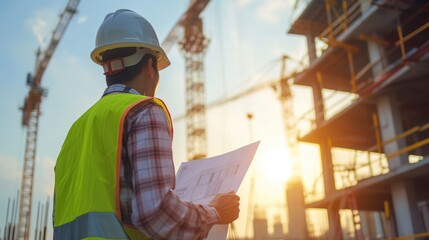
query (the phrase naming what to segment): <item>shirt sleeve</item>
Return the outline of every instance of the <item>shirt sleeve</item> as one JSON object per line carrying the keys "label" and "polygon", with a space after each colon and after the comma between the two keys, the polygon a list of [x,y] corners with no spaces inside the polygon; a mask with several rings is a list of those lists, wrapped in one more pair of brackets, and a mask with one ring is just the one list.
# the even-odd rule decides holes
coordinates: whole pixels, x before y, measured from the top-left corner
{"label": "shirt sleeve", "polygon": [[172,136],[170,136],[169,122],[163,109],[159,106],[151,103],[149,106],[136,114],[129,119],[129,123],[127,127],[128,138],[126,144],[131,165],[132,171],[132,182],[133,194],[131,202],[132,213],[131,218],[132,224],[149,237],[157,239],[201,239],[207,236],[209,230],[218,219],[218,215],[214,207],[182,201],[179,197],[174,194],[173,190],[175,186],[175,173],[172,155]]}

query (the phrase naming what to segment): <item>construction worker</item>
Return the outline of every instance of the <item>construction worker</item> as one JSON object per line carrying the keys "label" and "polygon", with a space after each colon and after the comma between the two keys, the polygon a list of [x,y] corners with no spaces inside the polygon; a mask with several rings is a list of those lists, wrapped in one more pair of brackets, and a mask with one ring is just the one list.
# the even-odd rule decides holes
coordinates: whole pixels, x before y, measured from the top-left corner
{"label": "construction worker", "polygon": [[101,98],[74,123],[67,136],[57,160],[55,170],[54,239],[201,239],[207,236],[208,232],[214,224],[229,224],[239,217],[239,197],[233,193],[218,194],[209,205],[198,204],[182,201],[173,191],[175,184],[175,173],[172,155],[173,126],[166,105],[159,99],[154,97],[159,78],[159,71],[170,65],[169,60],[159,44],[156,33],[148,21],[133,11],[123,9],[107,15],[97,32],[95,49],[91,53],[92,60],[103,67],[108,87]]}

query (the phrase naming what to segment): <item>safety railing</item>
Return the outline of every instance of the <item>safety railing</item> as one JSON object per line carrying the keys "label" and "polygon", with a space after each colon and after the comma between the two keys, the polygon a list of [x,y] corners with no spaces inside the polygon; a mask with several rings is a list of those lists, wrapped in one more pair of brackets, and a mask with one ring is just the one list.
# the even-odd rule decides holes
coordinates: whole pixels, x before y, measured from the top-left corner
{"label": "safety railing", "polygon": [[364,179],[388,173],[389,171],[387,158],[384,154],[375,152],[365,151],[361,151],[348,149],[336,148],[331,149],[333,155],[334,175],[335,179],[336,189],[341,189],[355,185],[360,181]]}
{"label": "safety railing", "polygon": [[[362,180],[389,173],[389,166],[388,161],[394,157],[407,153],[410,165],[416,163],[423,159],[423,155],[419,155],[413,152],[424,146],[429,145],[429,138],[424,138],[415,142],[407,141],[411,143],[396,152],[386,155],[379,150],[390,143],[406,139],[410,140],[415,135],[429,130],[429,123],[419,126],[415,126],[394,137],[371,147],[364,151],[340,148],[332,148],[331,152],[334,169],[335,189],[341,189],[355,185]],[[323,188],[323,174],[321,172],[314,180],[311,188],[306,190],[305,197],[305,202],[308,203],[323,199],[325,196]]]}
{"label": "safety railing", "polygon": [[[404,37],[404,26],[398,24],[396,28],[397,39],[392,42],[390,42],[382,38],[360,34],[359,38],[363,40],[376,42],[387,49],[382,53],[378,59],[370,62],[362,68],[355,74],[353,59],[353,53],[357,48],[352,45],[340,42],[335,39],[348,27],[343,27],[355,20],[360,16],[360,8],[358,2],[350,8],[348,12],[337,19],[319,36],[320,40],[326,38],[328,45],[344,47],[347,52],[351,75],[350,86],[351,92],[355,93],[364,94],[368,93],[387,79],[398,70],[401,65],[405,66],[407,61],[414,61],[419,59],[419,52],[428,51],[425,45],[426,38],[421,35],[426,34],[429,27],[429,22],[424,23],[416,28],[413,24],[406,28],[414,28]],[[348,21],[347,15],[350,17]]]}
{"label": "safety railing", "polygon": [[319,38],[337,38],[342,32],[346,31],[351,24],[358,19],[361,14],[361,1],[357,1],[352,5],[348,8],[347,1],[342,1],[342,7],[343,13],[337,17],[334,21],[330,20],[331,18],[331,12],[335,12],[332,9],[331,1],[324,1],[324,2],[328,17],[328,26],[319,36]]}
{"label": "safety railing", "polygon": [[358,98],[358,95],[350,93],[339,91],[333,91],[325,90],[323,95],[328,95],[321,100],[317,102],[315,107],[309,109],[297,118],[296,124],[298,135],[298,137],[302,137],[317,127],[316,122],[316,116],[315,109],[320,109],[322,106],[324,110],[323,114],[325,121],[335,116],[355,102]]}
{"label": "safety railing", "polygon": [[308,203],[323,199],[325,196],[324,192],[323,179],[323,174],[321,171],[320,173],[313,181],[312,186],[310,189],[306,189],[304,196],[305,202]]}
{"label": "safety railing", "polygon": [[308,229],[309,239],[316,240],[327,240],[328,238],[327,233],[329,230],[328,212],[324,209],[308,209],[306,210],[307,214],[307,225]]}
{"label": "safety railing", "polygon": [[[335,37],[348,28],[348,26],[354,22],[361,14],[361,1],[352,1],[353,5],[349,5],[349,1],[345,0],[339,1],[302,0],[303,1],[296,1],[292,12],[291,17],[289,22],[292,23],[296,21],[307,7],[310,3],[315,2],[315,4],[320,4],[326,10],[327,18],[328,18],[327,27],[320,35],[321,38]],[[335,14],[335,19],[334,20],[332,14]],[[373,0],[368,0],[370,4]]]}
{"label": "safety railing", "polygon": [[[398,150],[398,151],[391,153],[390,153],[386,156],[388,160],[389,160],[398,156],[402,154],[408,153],[429,144],[429,137],[416,141],[413,141],[412,144],[408,145],[403,148]],[[418,133],[425,131],[429,129],[429,123],[426,124],[422,126],[417,126],[397,136],[382,143],[382,146],[384,146],[399,140],[401,140],[409,137],[413,134]]]}
{"label": "safety railing", "polygon": [[[356,92],[361,95],[369,94],[373,89],[381,84],[400,69],[400,67],[405,67],[408,61],[418,61],[423,55],[429,51],[427,39],[423,38],[417,39],[415,37],[421,34],[426,34],[429,29],[429,23],[426,23],[416,29],[403,38],[400,37],[396,42],[392,43],[390,48],[389,48],[376,60],[367,64],[356,74],[355,79]],[[409,42],[409,46],[405,45]]]}
{"label": "safety railing", "polygon": [[[347,52],[351,75],[351,92],[358,92],[373,82],[377,80],[377,76],[381,79],[397,65],[404,62],[407,58],[413,54],[416,49],[412,48],[407,49],[405,43],[412,40],[418,35],[422,33],[429,28],[429,24],[428,22],[417,28],[406,36],[403,35],[403,26],[398,24],[397,31],[398,39],[393,42],[389,42],[384,39],[371,36],[367,36],[364,34],[360,34],[359,39],[373,41],[385,46],[391,45],[394,46],[385,52],[378,60],[371,62],[364,67],[356,74],[355,72],[353,60],[353,52],[358,51],[358,48],[354,46],[337,40],[341,33],[347,30],[349,26],[361,16],[361,4],[359,0],[348,9],[346,2],[348,1],[343,1],[344,13],[337,18],[332,23],[331,10],[331,1],[325,1],[328,21],[328,26],[317,38],[324,40],[328,45],[344,47]],[[392,65],[386,68],[386,59],[392,58],[392,55],[394,60],[401,59],[401,61],[392,61]]]}
{"label": "safety railing", "polygon": [[[413,42],[413,38],[429,31],[429,23],[425,23],[414,30],[404,37],[395,42],[390,49],[386,50],[378,59],[369,63],[359,70],[355,76],[351,79],[351,93],[349,95],[343,92],[335,91],[331,92],[327,97],[325,97],[309,110],[297,118],[297,124],[299,137],[303,136],[316,128],[316,109],[323,108],[325,119],[323,120],[328,120],[349,106],[362,95],[370,93],[388,79],[408,64],[407,61],[417,61],[425,54],[429,52],[429,40],[422,38]],[[405,47],[406,42],[411,46],[420,46],[418,47]]]}
{"label": "safety railing", "polygon": [[[429,145],[429,138],[424,138],[416,141],[412,141],[412,137],[425,131],[429,130],[429,123],[420,126],[416,126],[390,139],[371,147],[365,151],[337,148],[331,149],[333,158],[334,172],[336,183],[336,188],[339,189],[355,185],[361,180],[388,173],[389,169],[388,161],[393,158],[403,154],[408,154],[408,162],[411,164],[416,163],[423,159],[423,156],[412,152],[414,152],[424,146]],[[392,143],[403,140],[407,140],[408,144],[402,148],[395,152],[387,154],[387,155],[379,151],[379,149]],[[347,181],[345,181],[344,177],[348,177]]]}
{"label": "safety railing", "polygon": [[[365,66],[357,73],[351,68],[351,92],[363,94],[369,93],[364,89],[376,81],[385,79],[384,75],[388,77],[397,65],[402,63],[418,49],[411,47],[407,47],[407,42],[412,42],[415,38],[429,28],[429,23],[425,23],[404,36],[403,26],[398,24],[397,29],[397,41],[391,42],[384,39],[371,36],[366,36],[363,34],[359,37],[363,40],[375,41],[381,44],[392,46],[377,60],[369,63]],[[324,39],[329,44],[336,46],[347,46],[348,56],[350,63],[350,67],[354,68],[352,52],[352,48],[356,48],[351,45],[335,40],[354,22],[361,16],[362,1],[356,1],[349,7],[346,1],[321,1],[317,4],[323,4],[325,5],[328,22],[326,29],[317,38]],[[332,6],[342,5],[341,13]],[[305,8],[311,1],[303,1]],[[333,21],[332,12],[336,13],[337,17]],[[368,0],[367,4],[373,3],[373,0]],[[412,43],[408,46],[416,45]],[[372,88],[366,89],[371,90]],[[395,60],[400,59],[400,61]]]}

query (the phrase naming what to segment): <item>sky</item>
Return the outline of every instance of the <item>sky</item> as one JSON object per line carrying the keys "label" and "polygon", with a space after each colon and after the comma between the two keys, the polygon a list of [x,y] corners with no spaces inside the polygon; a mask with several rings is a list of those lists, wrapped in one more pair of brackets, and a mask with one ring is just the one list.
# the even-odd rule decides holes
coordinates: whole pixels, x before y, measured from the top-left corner
{"label": "sky", "polygon": [[[32,223],[34,227],[38,202],[50,199],[52,212],[52,201],[55,161],[68,130],[72,123],[87,109],[99,99],[105,87],[104,78],[101,67],[93,63],[89,56],[94,47],[96,31],[107,13],[123,8],[131,9],[144,16],[154,27],[161,43],[188,6],[188,0],[160,0],[156,1],[142,0],[105,1],[99,0],[81,0],[76,14],[71,21],[52,58],[42,78],[42,86],[47,89],[47,96],[42,101],[35,169]],[[287,34],[293,15],[297,13],[293,10],[294,0],[212,0],[203,13],[204,33],[210,41],[205,58],[205,80],[206,102],[210,103],[235,94],[256,84],[273,81],[280,77],[280,57],[285,54],[293,59],[287,62],[287,73],[300,66],[296,63],[306,55],[305,37]],[[0,92],[0,182],[0,228],[2,237],[8,199],[14,197],[20,187],[25,144],[26,129],[21,127],[22,115],[20,109],[29,90],[25,84],[27,72],[35,72],[35,51],[45,49],[67,1],[50,0],[16,1],[9,0],[0,2],[0,34],[2,38],[0,46],[0,66],[2,74]],[[280,214],[286,232],[287,222],[285,203],[285,182],[290,174],[291,162],[285,134],[280,104],[271,88],[264,88],[257,92],[224,105],[207,109],[207,130],[208,156],[214,156],[230,151],[257,140],[261,140],[260,147],[238,194],[242,196],[240,217],[237,221],[238,236],[243,236],[247,218],[250,177],[254,177],[253,204],[266,209],[269,225],[276,214]],[[156,95],[164,100],[174,118],[185,114],[185,72],[184,59],[176,43],[167,54],[173,64],[160,73],[161,81]],[[317,147],[306,144],[300,147],[300,160],[304,170],[303,174],[305,186],[312,186],[315,176],[320,175]],[[186,161],[186,132],[184,119],[174,121],[175,134],[173,148],[176,171],[182,161]],[[311,92],[306,87],[294,87],[294,108],[298,115],[312,108]],[[248,113],[253,113],[253,119],[246,118]]]}

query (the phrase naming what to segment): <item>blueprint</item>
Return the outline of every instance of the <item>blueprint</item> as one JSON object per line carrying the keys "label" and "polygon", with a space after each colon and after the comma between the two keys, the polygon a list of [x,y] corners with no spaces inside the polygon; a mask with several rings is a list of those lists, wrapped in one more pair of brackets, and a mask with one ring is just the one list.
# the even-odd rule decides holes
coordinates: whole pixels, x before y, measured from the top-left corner
{"label": "blueprint", "polygon": [[[259,145],[259,141],[221,155],[204,159],[182,163],[178,170],[176,177],[176,189],[173,191],[183,200],[201,204],[209,204],[215,196],[220,193],[232,192],[237,192],[242,181],[249,167]],[[215,225],[210,232],[207,239],[226,239],[227,233],[227,225]]]}

